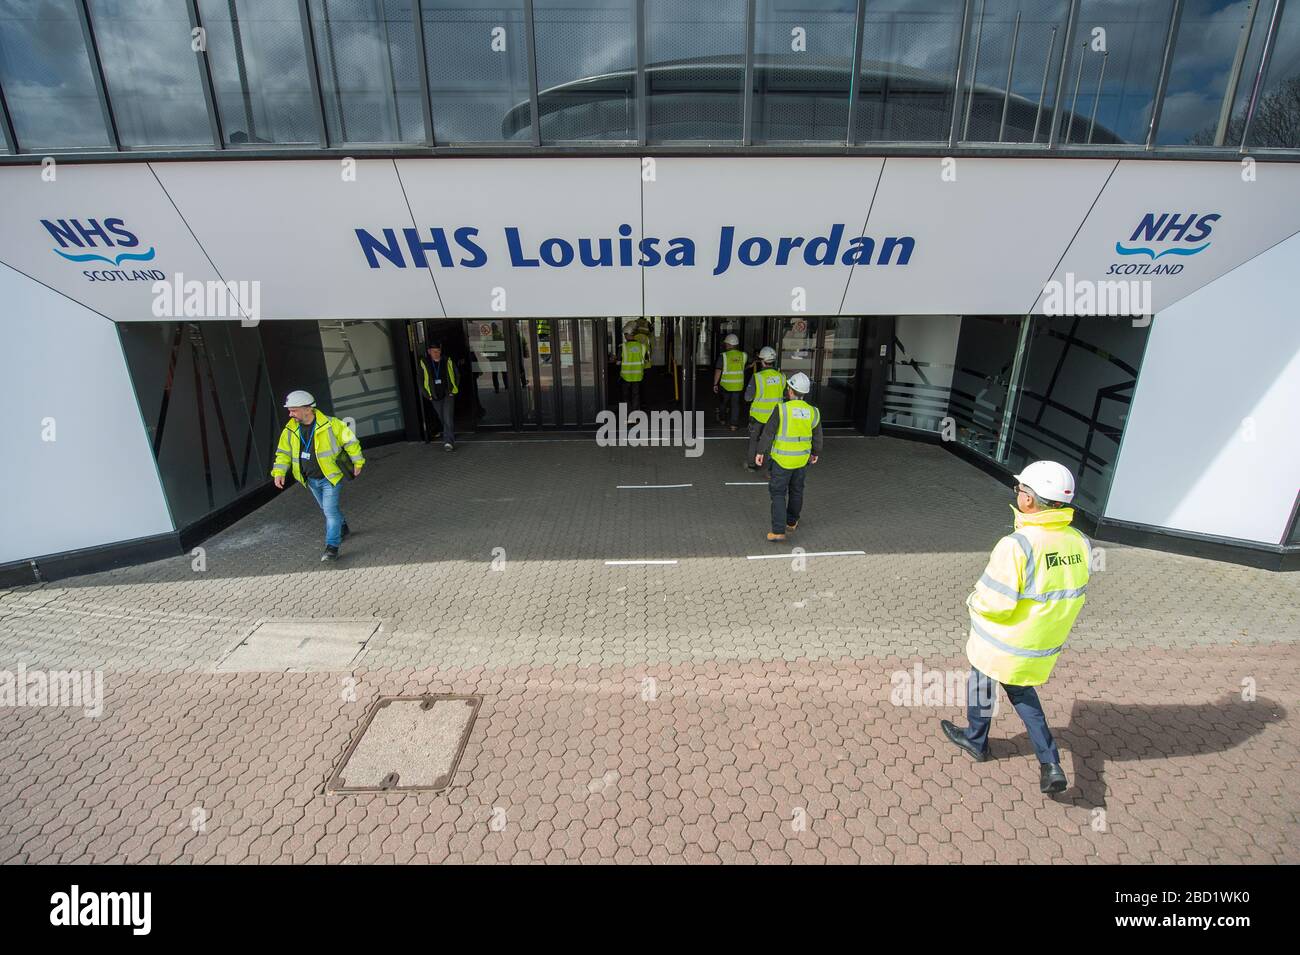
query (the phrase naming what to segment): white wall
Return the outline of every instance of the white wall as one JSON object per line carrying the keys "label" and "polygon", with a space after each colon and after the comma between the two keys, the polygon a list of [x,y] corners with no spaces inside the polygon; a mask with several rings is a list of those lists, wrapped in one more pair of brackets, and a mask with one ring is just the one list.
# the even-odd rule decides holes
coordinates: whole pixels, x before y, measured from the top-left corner
{"label": "white wall", "polygon": [[1156,315],[1105,514],[1107,518],[1270,544],[1280,543],[1300,484],[1300,312],[1297,305],[1300,270],[1300,235],[1294,236]]}
{"label": "white wall", "polygon": [[[6,460],[0,504],[0,563],[149,536],[173,529],[114,323],[7,267],[0,264],[0,405],[4,410]],[[52,422],[54,441],[42,439]]]}

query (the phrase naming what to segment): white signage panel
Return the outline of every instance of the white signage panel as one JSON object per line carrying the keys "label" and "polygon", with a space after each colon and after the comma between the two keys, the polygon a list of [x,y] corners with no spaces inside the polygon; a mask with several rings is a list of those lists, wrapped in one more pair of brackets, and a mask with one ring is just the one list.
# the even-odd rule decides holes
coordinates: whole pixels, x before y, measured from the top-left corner
{"label": "white signage panel", "polygon": [[861,236],[883,161],[877,158],[658,158],[642,185],[646,238],[657,240],[655,262],[644,267],[646,315],[761,315],[838,314],[853,262],[861,256],[903,258],[908,250],[901,247],[885,251],[886,236],[874,236],[873,248],[865,249]]}
{"label": "white signage panel", "polygon": [[956,158],[888,158],[865,231],[872,236],[907,236],[915,241],[912,253],[905,266],[861,265],[854,266],[842,314],[1023,314],[1036,298],[1115,165],[1114,161]]}
{"label": "white signage panel", "polygon": [[399,159],[396,164],[418,228],[419,242],[371,243],[368,250],[380,274],[392,275],[398,261],[421,260],[432,270],[448,318],[569,317],[640,315],[642,269],[636,264],[641,235],[641,160],[632,157],[603,159]]}
{"label": "white signage panel", "polygon": [[1087,311],[1087,294],[1099,283],[1123,283],[1148,300],[1138,312],[1148,314],[1160,311],[1300,230],[1300,165],[1284,163],[1195,162],[1122,160],[1051,278],[1055,286],[1037,299],[1033,312]]}
{"label": "white signage panel", "polygon": [[176,273],[203,284],[220,278],[146,164],[76,164],[61,163],[53,167],[28,166],[0,168],[0,261],[116,321],[168,320],[175,317],[177,298],[171,294],[156,295],[152,287],[161,280],[172,284]]}
{"label": "white signage panel", "polygon": [[254,283],[260,319],[442,318],[443,313],[429,269],[406,262],[406,267],[370,268],[357,230],[366,230],[383,240],[386,231],[399,244],[414,227],[392,160],[331,160],[156,163],[153,169],[226,281]]}

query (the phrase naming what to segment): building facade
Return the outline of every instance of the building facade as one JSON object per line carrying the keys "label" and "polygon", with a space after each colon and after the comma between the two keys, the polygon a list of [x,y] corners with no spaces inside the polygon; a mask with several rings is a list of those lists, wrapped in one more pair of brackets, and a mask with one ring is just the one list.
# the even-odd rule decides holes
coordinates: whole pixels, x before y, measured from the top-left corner
{"label": "building facade", "polygon": [[847,432],[936,442],[1002,478],[1033,458],[1059,459],[1079,476],[1078,505],[1096,536],[1283,569],[1300,561],[1300,320],[1300,4],[1273,0],[551,0],[0,0],[0,381],[11,452],[0,512],[0,578],[13,584],[181,552],[272,496],[268,470],[289,389],[306,388],[369,443],[428,438],[434,429],[418,392],[418,361],[429,341],[440,341],[461,371],[458,431],[589,430],[622,400],[614,358],[625,321],[646,318],[652,348],[644,401],[653,409],[707,410],[721,338],[735,332],[750,355],[771,344],[784,372],[807,371],[826,422]]}

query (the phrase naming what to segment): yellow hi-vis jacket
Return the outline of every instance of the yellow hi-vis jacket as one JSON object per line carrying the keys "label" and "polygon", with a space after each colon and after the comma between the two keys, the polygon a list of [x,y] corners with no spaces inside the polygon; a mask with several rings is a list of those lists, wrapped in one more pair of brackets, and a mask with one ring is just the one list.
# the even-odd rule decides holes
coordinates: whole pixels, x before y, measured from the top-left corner
{"label": "yellow hi-vis jacket", "polygon": [[750,406],[750,417],[765,424],[778,404],[782,402],[786,386],[785,376],[778,370],[771,368],[759,368],[753,374],[754,396]]}
{"label": "yellow hi-vis jacket", "polygon": [[[324,476],[333,485],[337,485],[344,475],[336,460],[342,451],[346,451],[355,469],[360,469],[365,463],[358,439],[348,426],[339,419],[331,417],[315,409],[315,424],[312,441],[314,454]],[[275,478],[285,475],[291,465],[294,479],[301,484],[307,484],[299,466],[302,447],[302,437],[298,420],[292,418],[281,432],[271,474]]]}
{"label": "yellow hi-vis jacket", "polygon": [[620,371],[621,379],[628,382],[639,382],[644,378],[646,353],[644,342],[636,338],[623,341],[621,354]]}
{"label": "yellow hi-vis jacket", "polygon": [[[454,396],[458,394],[458,384],[456,376],[454,360],[444,355],[443,363],[448,373],[447,394]],[[421,359],[419,363],[421,367],[423,379],[422,386],[427,398],[433,399],[431,370],[432,368],[431,361],[427,359]]]}
{"label": "yellow hi-vis jacket", "polygon": [[1074,512],[1068,506],[1024,515],[1013,507],[1016,530],[997,542],[984,573],[967,599],[971,625],[966,652],[971,665],[999,682],[1019,686],[1037,686],[1046,682],[1069,636],[1073,623],[1084,603],[1090,572],[1091,545],[1086,536],[1070,525]]}
{"label": "yellow hi-vis jacket", "polygon": [[743,391],[745,375],[744,371],[747,359],[746,352],[734,349],[724,351],[722,356],[723,362],[722,371],[719,381],[722,390],[730,392]]}

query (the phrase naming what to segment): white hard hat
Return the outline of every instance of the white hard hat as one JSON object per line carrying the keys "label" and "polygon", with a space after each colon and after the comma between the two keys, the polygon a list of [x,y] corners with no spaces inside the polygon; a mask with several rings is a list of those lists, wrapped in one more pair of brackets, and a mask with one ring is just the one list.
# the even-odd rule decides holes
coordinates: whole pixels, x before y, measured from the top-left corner
{"label": "white hard hat", "polygon": [[758,358],[763,361],[775,361],[777,355],[775,350],[769,346],[764,346],[758,353]]}
{"label": "white hard hat", "polygon": [[811,388],[811,382],[808,376],[802,372],[798,372],[791,376],[788,381],[789,387],[797,393],[802,394],[807,394]]}
{"label": "white hard hat", "polygon": [[312,394],[304,390],[296,390],[289,393],[286,398],[284,408],[303,407],[315,407],[316,401]]}
{"label": "white hard hat", "polygon": [[1065,503],[1071,502],[1075,493],[1075,480],[1071,472],[1064,466],[1054,461],[1037,461],[1026,466],[1022,472],[1013,476],[1017,481],[1030,489],[1043,501]]}
{"label": "white hard hat", "polygon": [[739,343],[738,337],[734,334],[729,334],[724,337],[724,344],[733,346]]}
{"label": "white hard hat", "polygon": [[630,321],[624,325],[623,330],[624,333],[629,335],[635,333],[637,330],[637,323]]}

